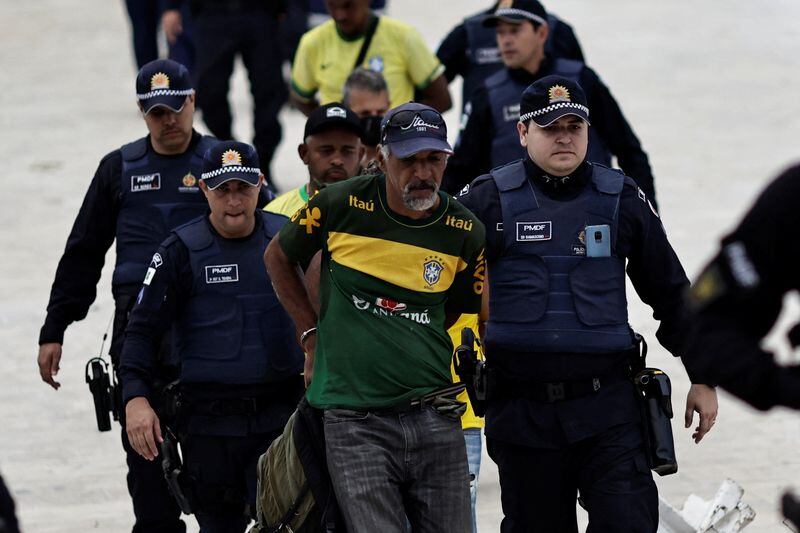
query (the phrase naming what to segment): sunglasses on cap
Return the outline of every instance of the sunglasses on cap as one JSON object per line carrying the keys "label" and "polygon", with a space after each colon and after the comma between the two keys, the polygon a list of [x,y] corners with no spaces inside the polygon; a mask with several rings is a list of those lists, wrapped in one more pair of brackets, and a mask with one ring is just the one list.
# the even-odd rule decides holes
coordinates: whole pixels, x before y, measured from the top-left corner
{"label": "sunglasses on cap", "polygon": [[404,130],[416,126],[431,126],[437,128],[445,124],[443,117],[437,111],[426,109],[421,110],[406,110],[400,111],[391,116],[387,122],[386,126],[397,127]]}

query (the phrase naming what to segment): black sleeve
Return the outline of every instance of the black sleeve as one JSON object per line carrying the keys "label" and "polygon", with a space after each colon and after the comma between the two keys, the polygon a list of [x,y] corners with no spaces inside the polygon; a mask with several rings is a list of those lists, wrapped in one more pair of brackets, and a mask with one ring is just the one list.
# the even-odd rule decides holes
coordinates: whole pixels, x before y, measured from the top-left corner
{"label": "black sleeve", "polygon": [[475,91],[473,100],[465,105],[461,123],[462,127],[453,154],[449,159],[443,178],[442,189],[451,194],[456,193],[478,176],[487,173],[491,170],[491,145],[493,133],[491,111],[488,98],[488,94],[484,86]]}
{"label": "black sleeve", "polygon": [[585,62],[584,54],[572,27],[560,18],[554,29],[553,34],[550,38],[553,42],[553,49],[556,57],[570,59],[582,62]]}
{"label": "black sleeve", "polygon": [[616,157],[619,167],[643,189],[649,199],[657,209],[653,176],[648,157],[644,151],[639,140],[624,116],[621,109],[607,87],[600,79],[595,72],[586,67],[581,74],[582,83],[589,98],[590,118],[592,127],[596,128],[600,137],[604,140],[612,154]]}
{"label": "black sleeve", "polygon": [[89,186],[58,265],[52,287],[45,321],[40,333],[39,344],[54,342],[62,343],[65,330],[73,322],[84,319],[96,296],[96,286],[99,280],[107,251],[115,239],[116,225],[120,207],[119,188],[122,158],[118,149],[102,159]]}
{"label": "black sleeve", "polygon": [[675,356],[682,356],[684,352],[684,343],[687,324],[683,295],[689,285],[689,281],[679,260],[668,240],[662,224],[655,211],[642,191],[631,183],[626,185],[622,193],[619,213],[618,254],[628,259],[627,273],[640,299],[653,309],[653,317],[660,322],[656,335],[660,343]]}
{"label": "black sleeve", "polygon": [[[800,261],[800,252],[794,232],[800,223],[800,212],[796,209],[800,200],[800,167],[794,167],[783,174],[765,190],[734,232],[723,240],[720,252],[703,271],[689,293],[688,301],[693,313],[687,363],[696,374],[719,385],[758,408],[765,409],[778,405],[800,408],[800,367],[785,367],[778,364],[772,354],[761,348],[761,341],[772,328],[780,313],[785,292],[798,288]],[[798,325],[789,334],[792,344],[797,344]]]}
{"label": "black sleeve", "polygon": [[469,67],[469,60],[467,54],[468,43],[466,30],[463,23],[455,27],[444,39],[437,50],[436,54],[441,63],[445,66],[445,70],[444,74],[448,82],[452,82],[456,76],[463,75]]}
{"label": "black sleeve", "polygon": [[502,252],[503,241],[502,224],[502,215],[498,190],[494,181],[490,176],[484,175],[474,180],[471,184],[460,191],[457,200],[474,214],[485,225],[485,255],[487,260],[495,260]]}
{"label": "black sleeve", "polygon": [[122,386],[123,405],[132,398],[138,396],[149,397],[152,380],[156,367],[159,348],[163,336],[172,325],[179,310],[189,295],[193,278],[187,249],[179,239],[172,234],[159,248],[157,252],[161,257],[162,261],[160,265],[151,262],[135,305],[130,314],[120,360],[119,375]]}

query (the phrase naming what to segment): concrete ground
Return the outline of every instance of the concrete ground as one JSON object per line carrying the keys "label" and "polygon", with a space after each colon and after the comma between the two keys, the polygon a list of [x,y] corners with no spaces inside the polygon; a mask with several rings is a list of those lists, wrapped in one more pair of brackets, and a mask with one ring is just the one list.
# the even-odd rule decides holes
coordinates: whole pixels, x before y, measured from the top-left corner
{"label": "concrete ground", "polygon": [[[70,533],[91,530],[122,532],[130,529],[132,517],[124,480],[125,466],[117,432],[97,433],[90,398],[82,376],[84,362],[97,352],[112,310],[108,266],[98,289],[99,297],[85,320],[71,327],[66,336],[58,393],[41,383],[36,368],[37,338],[57,261],[87,185],[102,155],[146,131],[134,105],[134,71],[123,2],[107,0],[42,0],[0,3],[0,72],[0,158],[7,166],[0,174],[0,250],[0,468],[16,497],[24,531]],[[548,6],[574,26],[591,64],[610,86],[651,157],[665,226],[691,277],[715,249],[718,237],[729,228],[768,180],[798,156],[798,72],[800,3],[789,0],[762,2],[738,0],[716,3],[605,0],[601,2],[560,0]],[[800,435],[800,417],[783,409],[761,414],[722,394],[717,428],[697,447],[677,416],[674,424],[681,472],[657,481],[662,496],[677,505],[692,491],[710,499],[722,479],[729,476],[745,486],[745,500],[759,513],[747,532],[784,531],[775,509],[781,491],[796,480],[800,465],[796,451]],[[417,26],[433,48],[459,19],[487,5],[489,0],[393,0],[390,13]],[[273,166],[278,184],[285,189],[304,180],[305,171],[294,152],[304,123],[299,113],[287,109],[281,114],[286,134]],[[480,483],[479,518],[481,531],[497,530],[501,515],[496,469],[486,456]],[[688,385],[682,366],[651,340],[651,364],[666,369],[673,378],[675,411],[681,414]],[[232,97],[237,115],[236,131],[246,140],[252,132],[246,118],[251,106],[244,77],[238,71]],[[655,326],[648,309],[632,296],[632,324],[652,340]],[[454,131],[459,118],[450,112],[448,122]]]}

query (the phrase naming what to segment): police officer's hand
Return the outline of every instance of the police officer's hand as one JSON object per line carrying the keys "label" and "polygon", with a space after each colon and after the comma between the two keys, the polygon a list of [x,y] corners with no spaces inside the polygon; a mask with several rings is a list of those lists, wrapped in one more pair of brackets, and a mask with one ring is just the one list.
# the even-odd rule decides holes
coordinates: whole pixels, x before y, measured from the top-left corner
{"label": "police officer's hand", "polygon": [[62,354],[62,347],[61,343],[46,343],[39,346],[38,363],[40,375],[42,380],[47,383],[56,390],[62,385],[53,379],[58,374],[60,361]]}
{"label": "police officer's hand", "polygon": [[173,45],[176,41],[178,36],[183,33],[182,22],[182,18],[180,10],[174,9],[170,9],[163,12],[161,20],[162,29],[169,43]]}
{"label": "police officer's hand", "polygon": [[699,443],[702,439],[711,429],[715,423],[718,412],[718,405],[717,396],[715,388],[700,384],[693,384],[690,389],[687,397],[685,415],[685,427],[689,428],[693,422],[694,412],[697,411],[699,415],[699,425],[695,429],[692,437],[696,443]]}
{"label": "police officer's hand", "polygon": [[159,419],[146,398],[141,396],[130,399],[126,405],[126,430],[129,441],[134,450],[147,460],[154,460],[158,455],[158,448],[157,443],[163,442]]}

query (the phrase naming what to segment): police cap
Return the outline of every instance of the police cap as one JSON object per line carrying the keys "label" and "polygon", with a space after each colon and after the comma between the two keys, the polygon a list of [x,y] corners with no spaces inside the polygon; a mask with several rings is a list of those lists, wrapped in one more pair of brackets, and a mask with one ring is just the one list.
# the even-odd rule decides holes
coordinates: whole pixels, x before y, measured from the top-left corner
{"label": "police cap", "polygon": [[535,0],[516,0],[512,1],[501,1],[493,14],[487,16],[482,23],[484,27],[495,27],[500,20],[513,24],[519,24],[525,21],[529,21],[536,26],[543,24],[547,24],[547,14],[542,4]]}
{"label": "police cap", "polygon": [[589,123],[589,112],[588,103],[584,92],[580,85],[566,77],[552,75],[541,78],[526,88],[522,95],[520,106],[520,122],[531,120],[541,127],[547,126],[562,117],[568,115],[574,115]]}
{"label": "police cap", "polygon": [[187,96],[194,93],[188,69],[180,63],[167,59],[158,59],[145,64],[140,70],[136,79],[136,88],[137,98],[141,104],[145,115],[155,107],[162,106],[178,113],[183,107]]}
{"label": "police cap", "polygon": [[222,141],[207,150],[203,158],[203,170],[201,178],[209,189],[215,189],[224,183],[234,179],[242,181],[254,186],[259,185],[259,179],[262,173],[259,167],[259,160],[256,150],[248,144],[236,141]]}

